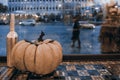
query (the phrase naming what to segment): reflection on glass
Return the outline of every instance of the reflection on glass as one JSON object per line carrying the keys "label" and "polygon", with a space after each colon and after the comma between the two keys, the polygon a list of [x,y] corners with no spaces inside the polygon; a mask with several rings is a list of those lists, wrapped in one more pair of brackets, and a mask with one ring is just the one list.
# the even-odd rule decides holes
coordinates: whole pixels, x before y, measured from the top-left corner
{"label": "reflection on glass", "polygon": [[[120,5],[119,7],[120,2],[112,2],[109,0],[100,0],[102,1],[96,0],[97,1],[89,0],[67,0],[63,1],[53,0],[52,2],[48,0],[43,0],[44,2],[40,0],[22,0],[19,2],[18,0],[13,0],[15,1],[8,0],[9,11],[15,13],[15,24],[16,22],[15,28],[18,34],[19,38],[19,40],[25,39],[30,40],[37,40],[41,31],[41,30],[45,32],[46,35],[45,35],[44,39],[50,38],[56,40],[60,42],[63,48],[63,53],[66,54],[103,54],[100,52],[120,52],[120,31],[119,27],[115,27],[119,25],[120,25]],[[6,55],[6,44],[5,40],[6,36],[9,31],[9,24],[8,26],[9,20],[9,14],[4,13],[6,14],[0,14],[0,23],[5,24],[7,25],[0,25],[0,51],[0,55]],[[72,20],[74,16],[79,15],[80,17],[79,21],[88,22],[82,25],[86,28],[81,28],[80,31],[80,35],[79,35],[81,43],[81,48],[71,47],[71,39],[73,26],[73,22]],[[32,26],[31,22],[23,23],[28,25],[25,26],[19,25],[20,22],[25,20],[28,19],[33,19],[36,21],[35,26]],[[92,26],[88,27],[89,23],[95,25],[93,29],[85,29],[90,27]],[[17,6],[17,4],[19,5],[21,1],[22,4],[23,2],[23,5]],[[101,25],[104,21],[104,19],[106,23],[102,25],[101,27]],[[6,21],[7,19],[7,23],[5,23]],[[100,24],[100,25],[96,25],[96,24]],[[112,27],[107,27],[111,26],[112,24]],[[109,25],[107,26],[106,26],[104,25]],[[103,25],[105,26],[104,28]]]}
{"label": "reflection on glass", "polygon": [[111,52],[109,53],[116,52],[114,53],[118,52],[116,53],[120,52],[120,27],[102,27],[100,33],[100,37],[101,47],[101,51],[104,53]]}
{"label": "reflection on glass", "polygon": [[120,19],[120,14],[118,8],[117,6],[116,8],[117,4],[118,3],[110,3],[112,4],[107,4],[106,6],[107,12],[106,13],[107,17],[106,15],[106,21],[102,26],[100,34],[101,48],[102,52],[109,52],[113,53],[114,52],[119,53],[120,51],[120,22],[119,17]]}

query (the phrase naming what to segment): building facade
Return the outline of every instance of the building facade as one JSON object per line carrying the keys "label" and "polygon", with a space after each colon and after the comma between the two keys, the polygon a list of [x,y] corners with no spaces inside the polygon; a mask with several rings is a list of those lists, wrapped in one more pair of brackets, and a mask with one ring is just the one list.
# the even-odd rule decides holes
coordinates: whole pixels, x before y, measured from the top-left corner
{"label": "building facade", "polygon": [[79,13],[84,14],[90,12],[88,13],[92,13],[92,7],[90,7],[94,5],[94,1],[92,0],[8,0],[8,4],[9,12],[15,12],[20,11],[18,12],[22,11],[20,12],[31,14],[38,13],[42,15],[47,14],[52,14],[50,13],[57,14],[72,14],[74,15]]}
{"label": "building facade", "polygon": [[63,4],[62,0],[9,0],[8,2],[9,12],[22,11],[25,13],[32,14],[36,13],[45,14],[55,13],[56,14],[61,13],[62,9],[62,2]]}

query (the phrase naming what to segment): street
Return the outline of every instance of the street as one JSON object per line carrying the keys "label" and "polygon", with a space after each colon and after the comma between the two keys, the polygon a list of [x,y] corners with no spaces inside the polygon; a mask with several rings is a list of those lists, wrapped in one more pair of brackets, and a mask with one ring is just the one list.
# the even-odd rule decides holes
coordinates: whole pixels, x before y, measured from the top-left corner
{"label": "street", "polygon": [[[15,25],[15,29],[18,35],[18,39],[21,40],[25,39],[28,40],[32,41],[33,40],[37,40],[37,39],[39,36],[41,32],[41,31],[45,32],[45,37],[44,35],[43,39],[51,39],[59,41],[63,48],[63,54],[101,54],[100,43],[98,39],[100,31],[101,26],[96,26],[96,28],[94,29],[80,29],[80,34],[81,46],[80,50],[78,47],[77,49],[77,42],[76,45],[73,49],[71,46],[72,27],[73,27],[71,23],[71,25],[66,25],[60,22],[61,23],[57,22],[54,22],[56,23],[39,23],[34,26],[25,26]],[[9,25],[0,25],[0,31],[1,29],[0,34],[0,56],[6,56],[6,37],[9,31]]]}

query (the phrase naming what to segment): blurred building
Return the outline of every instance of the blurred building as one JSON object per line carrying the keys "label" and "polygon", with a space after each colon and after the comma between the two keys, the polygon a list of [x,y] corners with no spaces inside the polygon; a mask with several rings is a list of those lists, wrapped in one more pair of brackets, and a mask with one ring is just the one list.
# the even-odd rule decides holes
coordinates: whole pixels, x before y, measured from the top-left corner
{"label": "blurred building", "polygon": [[93,9],[92,9],[94,5],[94,1],[92,0],[65,0],[63,4],[63,10],[64,12],[62,13],[70,14],[70,13],[74,15],[78,14],[85,15],[89,13],[92,13],[93,11]]}
{"label": "blurred building", "polygon": [[120,0],[94,0],[95,6],[98,11],[99,11],[100,8],[100,6],[103,11],[104,17],[106,16],[106,4],[110,4],[111,5],[115,3],[117,3],[118,8],[120,9]]}
{"label": "blurred building", "polygon": [[99,11],[103,11],[101,12],[105,15],[103,17],[105,18],[106,11],[105,7],[106,9],[106,4],[109,3],[115,2],[119,4],[120,4],[120,0],[8,0],[8,8],[10,13],[16,13],[31,14],[38,14],[43,16],[44,15],[52,15],[50,14],[61,15],[59,16],[63,17],[63,15],[79,15],[79,14],[85,18],[86,19],[92,19],[92,20],[94,19],[95,20],[97,15],[94,15],[95,11],[97,12],[96,14],[100,13],[99,12]]}
{"label": "blurred building", "polygon": [[61,0],[8,0],[9,13],[10,12],[22,12],[20,13],[24,12],[23,13],[31,14],[38,13],[42,15],[45,14],[49,14],[53,13],[57,14],[62,12],[62,7],[63,1]]}
{"label": "blurred building", "polygon": [[9,13],[10,12],[15,12],[17,11],[30,14],[34,13],[38,13],[42,15],[47,14],[52,14],[50,13],[59,14],[65,14],[63,13],[68,14],[74,14],[74,15],[79,13],[83,14],[87,14],[92,12],[92,7],[90,7],[94,5],[94,1],[92,0],[8,0]]}

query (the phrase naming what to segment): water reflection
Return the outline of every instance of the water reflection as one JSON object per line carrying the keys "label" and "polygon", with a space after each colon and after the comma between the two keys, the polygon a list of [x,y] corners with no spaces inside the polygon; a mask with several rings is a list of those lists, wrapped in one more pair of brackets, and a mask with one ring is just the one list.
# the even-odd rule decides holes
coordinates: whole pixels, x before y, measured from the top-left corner
{"label": "water reflection", "polygon": [[101,28],[100,35],[101,49],[102,52],[105,53],[109,53],[107,52],[112,53],[119,53],[120,51],[120,27],[113,27],[107,26],[109,27],[105,26],[107,27],[104,26]]}

